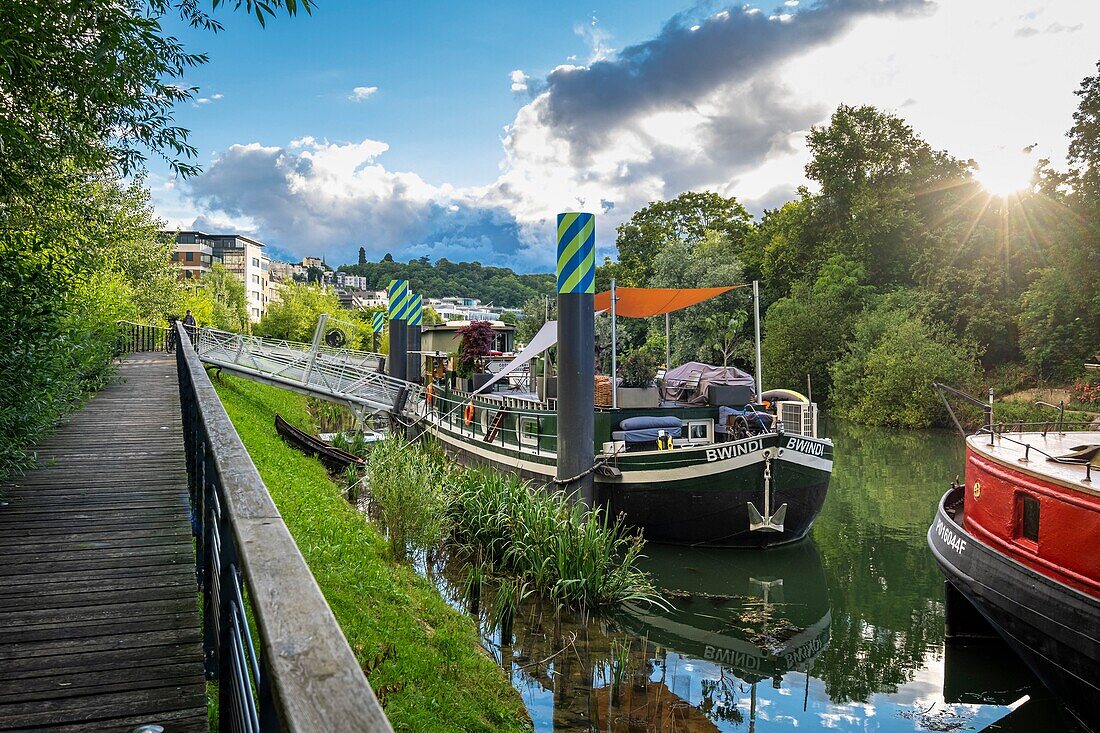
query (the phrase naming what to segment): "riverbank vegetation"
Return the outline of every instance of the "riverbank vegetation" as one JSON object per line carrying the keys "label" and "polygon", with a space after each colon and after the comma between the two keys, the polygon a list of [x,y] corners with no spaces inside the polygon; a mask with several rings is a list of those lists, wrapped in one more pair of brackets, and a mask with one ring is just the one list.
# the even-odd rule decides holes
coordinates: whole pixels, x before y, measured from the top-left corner
{"label": "riverbank vegetation", "polygon": [[[929,384],[937,380],[979,393],[1011,372],[1019,378],[1010,390],[1086,379],[1082,364],[1100,350],[1100,76],[1086,78],[1076,92],[1081,102],[1071,122],[1068,171],[1037,159],[1031,184],[1005,197],[987,192],[978,181],[979,164],[932,147],[900,117],[868,106],[842,106],[807,136],[811,159],[805,170],[815,188],[800,188],[795,199],[765,213],[756,223],[736,199],[694,191],[640,209],[617,230],[618,261],[605,260],[597,275],[599,290],[614,276],[620,286],[689,287],[727,285],[759,279],[762,283],[764,387],[806,388],[835,415],[863,423],[917,428],[946,422],[946,414]],[[746,290],[737,290],[672,318],[672,362],[695,359],[753,369],[751,303]],[[622,321],[619,332],[621,358],[663,336],[663,319]],[[541,303],[530,304],[532,322],[542,321]],[[731,329],[739,346],[729,349]]]}
{"label": "riverbank vegetation", "polygon": [[[163,158],[182,176],[197,172],[187,130],[173,124],[173,106],[193,100],[196,89],[181,84],[183,75],[207,57],[190,53],[161,26],[169,14],[178,13],[187,24],[213,31],[222,26],[195,3],[142,0],[97,4],[93,13],[87,7],[49,0],[6,3],[0,18],[0,133],[0,399],[0,481],[35,464],[27,447],[40,440],[56,421],[109,378],[118,318],[160,323],[188,306],[170,263],[171,247],[157,237],[161,224],[153,215],[141,170],[149,155]],[[311,0],[247,0],[236,5],[250,14],[310,10]]]}
{"label": "riverbank vegetation", "polygon": [[520,597],[535,593],[556,607],[592,610],[629,601],[661,602],[649,577],[635,566],[645,544],[640,536],[623,528],[602,510],[586,512],[563,492],[536,491],[517,475],[484,468],[463,468],[450,461],[436,444],[411,444],[393,435],[370,448],[366,480],[371,507],[387,529],[394,555],[403,559],[409,544],[430,550],[445,541],[450,551],[469,562],[469,571],[478,588],[487,580],[516,588]]}
{"label": "riverbank vegetation", "polygon": [[481,648],[476,626],[470,619],[448,606],[431,583],[418,575],[410,565],[393,561],[388,540],[344,498],[341,488],[333,482],[319,462],[284,444],[272,428],[276,411],[297,425],[308,426],[311,421],[302,396],[223,374],[214,386],[360,663],[370,667],[369,680],[377,695],[384,699],[386,713],[396,730],[423,731],[521,731],[530,729],[521,701],[505,676]]}

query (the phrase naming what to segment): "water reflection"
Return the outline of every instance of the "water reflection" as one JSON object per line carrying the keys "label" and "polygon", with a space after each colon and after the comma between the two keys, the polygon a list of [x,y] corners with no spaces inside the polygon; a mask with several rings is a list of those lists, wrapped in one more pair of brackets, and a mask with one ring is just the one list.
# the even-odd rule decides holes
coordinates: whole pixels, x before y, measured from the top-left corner
{"label": "water reflection", "polygon": [[[761,552],[692,549],[650,545],[645,563],[674,609],[629,607],[609,617],[583,619],[557,614],[532,602],[524,605],[503,632],[490,621],[492,599],[482,598],[481,617],[486,643],[522,695],[538,731],[648,733],[779,730],[1024,730],[1011,726],[1040,720],[1062,731],[1064,716],[1027,670],[969,650],[943,649],[943,582],[923,539],[939,496],[962,469],[961,441],[949,433],[904,433],[833,424],[831,431],[839,455],[827,503],[808,542]],[[461,570],[444,568],[437,580],[453,600],[459,597]]]}

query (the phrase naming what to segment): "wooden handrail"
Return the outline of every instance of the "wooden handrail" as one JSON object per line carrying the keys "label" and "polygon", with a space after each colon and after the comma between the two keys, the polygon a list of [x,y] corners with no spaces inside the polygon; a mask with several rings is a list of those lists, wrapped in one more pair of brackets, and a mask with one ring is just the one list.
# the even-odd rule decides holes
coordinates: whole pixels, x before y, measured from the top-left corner
{"label": "wooden handrail", "polygon": [[[193,507],[199,544],[199,578],[203,585],[208,675],[219,679],[220,715],[227,731],[238,715],[250,711],[257,721],[253,730],[299,733],[354,731],[390,733],[392,729],[339,626],[218,397],[194,349],[179,348],[177,359]],[[248,630],[231,635],[237,625],[230,610],[236,596],[230,589],[241,578],[256,625],[259,657],[245,662]],[[187,344],[181,325],[176,325],[179,343]]]}

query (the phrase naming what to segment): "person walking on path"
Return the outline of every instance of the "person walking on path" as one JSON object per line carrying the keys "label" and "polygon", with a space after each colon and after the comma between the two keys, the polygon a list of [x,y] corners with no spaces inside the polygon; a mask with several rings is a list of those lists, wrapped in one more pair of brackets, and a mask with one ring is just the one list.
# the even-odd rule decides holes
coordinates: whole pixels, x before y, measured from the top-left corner
{"label": "person walking on path", "polygon": [[188,334],[192,343],[194,343],[197,333],[197,323],[190,309],[188,309],[182,321],[186,331]]}

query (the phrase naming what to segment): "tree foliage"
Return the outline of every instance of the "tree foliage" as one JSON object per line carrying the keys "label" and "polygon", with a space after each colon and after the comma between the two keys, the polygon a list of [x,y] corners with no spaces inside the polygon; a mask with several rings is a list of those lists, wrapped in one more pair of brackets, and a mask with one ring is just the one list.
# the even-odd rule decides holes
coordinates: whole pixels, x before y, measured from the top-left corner
{"label": "tree foliage", "polygon": [[435,298],[451,296],[473,298],[502,307],[522,307],[525,301],[533,297],[554,292],[555,276],[548,274],[518,274],[508,268],[485,266],[478,262],[454,263],[442,257],[433,264],[426,256],[406,263],[395,262],[389,254],[380,261],[340,266],[341,271],[365,277],[374,289],[386,288],[392,279],[405,279],[414,284],[415,290],[426,298]]}
{"label": "tree foliage", "polygon": [[32,196],[9,193],[0,212],[0,375],[0,479],[34,464],[25,449],[44,435],[59,416],[80,403],[87,392],[102,386],[111,374],[109,364],[119,331],[115,322],[122,319],[159,323],[177,308],[176,270],[169,264],[169,247],[158,239],[159,222],[153,216],[147,194],[140,181],[125,186],[110,178],[89,177],[70,168]]}
{"label": "tree foliage", "polygon": [[347,345],[352,348],[370,348],[370,331],[353,311],[343,308],[334,292],[315,285],[288,283],[279,290],[279,300],[268,305],[267,312],[254,329],[258,335],[304,343],[312,342],[321,314],[329,315],[329,325],[343,330],[347,338]]}

